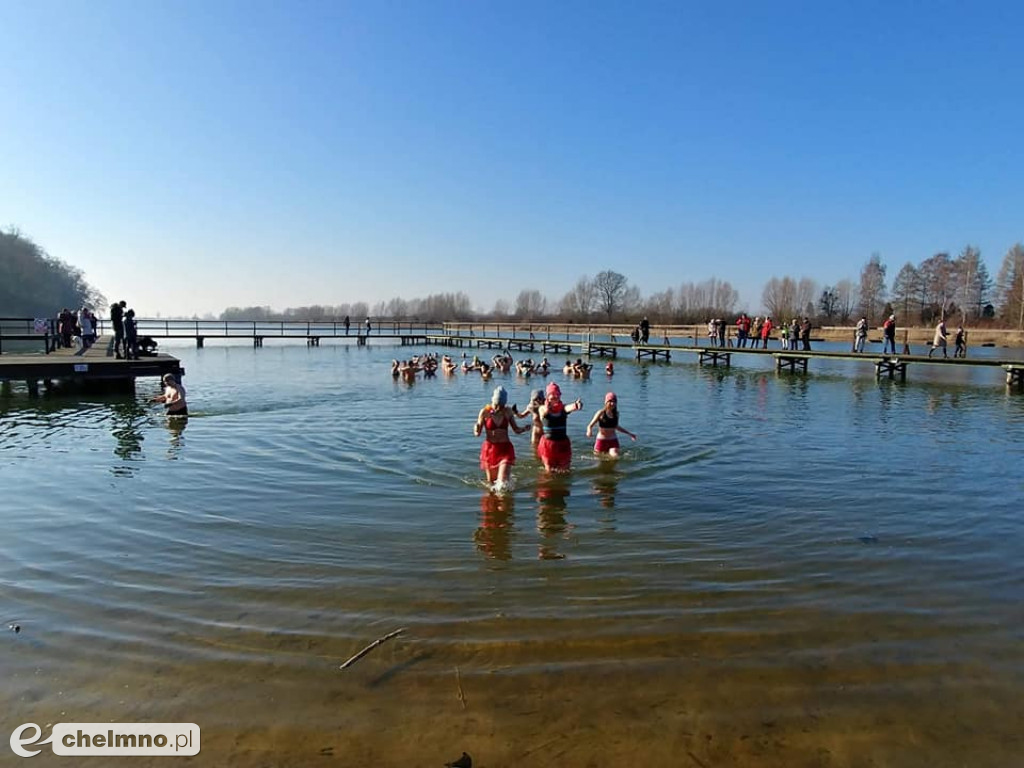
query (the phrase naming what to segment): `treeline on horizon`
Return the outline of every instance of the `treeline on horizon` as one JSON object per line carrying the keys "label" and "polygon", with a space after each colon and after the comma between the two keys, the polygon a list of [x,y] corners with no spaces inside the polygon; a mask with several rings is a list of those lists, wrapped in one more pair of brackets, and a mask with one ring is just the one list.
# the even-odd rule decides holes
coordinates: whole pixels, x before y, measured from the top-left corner
{"label": "treeline on horizon", "polygon": [[[1017,243],[1006,252],[994,281],[978,249],[968,245],[956,256],[942,251],[915,264],[906,262],[887,285],[888,266],[874,253],[862,267],[857,281],[845,278],[823,287],[808,277],[772,276],[763,287],[761,302],[768,315],[779,320],[805,316],[822,325],[847,325],[864,315],[874,326],[890,313],[897,313],[901,325],[933,324],[940,318],[957,317],[967,324],[1024,329],[1024,245]],[[645,315],[652,323],[686,325],[706,323],[711,318],[733,319],[742,311],[752,316],[761,312],[739,305],[738,292],[726,281],[713,277],[699,283],[687,282],[644,297],[624,274],[605,269],[594,276],[582,276],[562,297],[554,299],[533,288],[522,289],[513,302],[499,299],[488,313],[474,310],[470,297],[462,292],[433,294],[423,298],[396,298],[371,305],[361,302],[293,307],[278,311],[266,306],[230,307],[219,314],[187,319],[340,321],[347,315],[355,326],[368,317],[401,321],[441,322],[448,321],[615,323],[633,323]],[[106,298],[86,281],[82,271],[54,257],[12,227],[0,235],[0,317],[50,317],[63,308],[90,307],[105,316]]]}
{"label": "treeline on horizon", "polygon": [[[902,325],[930,324],[956,316],[968,324],[1024,329],[1024,245],[1017,243],[1005,254],[997,278],[993,281],[978,249],[968,246],[955,257],[941,251],[916,265],[907,261],[893,279],[890,289],[886,284],[887,267],[876,253],[862,266],[858,282],[846,278],[822,288],[811,278],[771,277],[762,290],[762,304],[770,316],[780,319],[807,317],[822,325],[851,324],[863,316],[874,326],[890,314],[898,314]],[[409,300],[398,297],[370,306],[366,303],[294,307],[278,312],[266,306],[228,307],[216,320],[254,320],[339,321],[348,316],[356,324],[368,316],[398,321],[442,322],[447,321],[614,323],[634,323],[645,315],[652,323],[678,325],[704,324],[711,318],[733,318],[742,311],[754,315],[750,309],[738,306],[738,293],[727,281],[711,278],[699,283],[687,283],[644,297],[625,275],[608,269],[593,276],[584,276],[556,302],[535,289],[522,289],[513,303],[499,299],[490,312],[475,311],[466,293],[445,293]]]}

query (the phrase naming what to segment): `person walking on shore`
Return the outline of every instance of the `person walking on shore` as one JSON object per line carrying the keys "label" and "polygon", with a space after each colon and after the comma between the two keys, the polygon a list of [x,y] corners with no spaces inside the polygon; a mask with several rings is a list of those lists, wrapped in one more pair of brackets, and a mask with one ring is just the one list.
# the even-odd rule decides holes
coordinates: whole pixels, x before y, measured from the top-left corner
{"label": "person walking on shore", "polygon": [[947,352],[947,344],[948,332],[944,320],[940,320],[936,328],[932,346],[927,355],[930,359],[937,348],[941,348],[944,359],[948,357]]}

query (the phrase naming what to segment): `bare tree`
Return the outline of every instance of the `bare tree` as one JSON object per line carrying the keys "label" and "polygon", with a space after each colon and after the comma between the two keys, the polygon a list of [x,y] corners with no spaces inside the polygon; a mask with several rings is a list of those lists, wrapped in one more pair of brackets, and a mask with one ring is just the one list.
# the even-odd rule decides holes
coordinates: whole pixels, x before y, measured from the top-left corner
{"label": "bare tree", "polygon": [[850,279],[844,278],[835,285],[836,303],[839,323],[847,324],[851,319],[857,303],[857,295],[856,288]]}
{"label": "bare tree", "polygon": [[956,284],[956,276],[952,261],[948,253],[940,252],[922,262],[920,269],[923,286],[922,321],[929,324],[936,318],[944,318],[948,307],[954,296]]}
{"label": "bare tree", "polygon": [[862,314],[868,318],[869,323],[874,324],[875,320],[883,306],[886,299],[886,288],[885,283],[886,267],[881,261],[879,253],[874,253],[862,269],[860,280],[860,305]]}
{"label": "bare tree", "polygon": [[800,311],[797,293],[797,285],[793,278],[787,276],[780,279],[773,276],[764,287],[762,294],[762,301],[770,316],[779,319],[795,317]]}
{"label": "bare tree", "polygon": [[603,312],[610,322],[616,313],[622,310],[627,291],[629,287],[627,278],[622,274],[609,270],[603,270],[594,279],[594,284],[598,309]]}
{"label": "bare tree", "polygon": [[980,250],[968,244],[953,262],[955,277],[954,295],[960,307],[962,320],[965,324],[970,317],[976,319],[982,316],[982,309],[992,287],[992,282],[986,266],[982,260]]}
{"label": "bare tree", "polygon": [[1016,324],[1018,330],[1024,330],[1024,245],[1017,242],[1005,255],[996,280],[995,297],[999,317],[1009,324]]}
{"label": "bare tree", "polygon": [[509,302],[503,299],[499,299],[495,302],[492,314],[496,320],[501,320],[507,318],[510,313],[510,307]]}
{"label": "bare tree", "polygon": [[582,321],[589,319],[591,313],[593,312],[597,297],[597,290],[594,281],[586,276],[579,278],[576,284],[563,298],[560,303],[560,310],[564,316],[577,318]]}
{"label": "bare tree", "polygon": [[893,280],[892,289],[892,300],[895,306],[899,306],[904,323],[908,322],[912,316],[920,318],[921,308],[921,275],[919,270],[911,263],[907,261]]}
{"label": "bare tree", "polygon": [[546,312],[547,301],[540,291],[535,289],[523,289],[518,295],[516,301],[515,315],[520,321],[531,322],[540,318]]}

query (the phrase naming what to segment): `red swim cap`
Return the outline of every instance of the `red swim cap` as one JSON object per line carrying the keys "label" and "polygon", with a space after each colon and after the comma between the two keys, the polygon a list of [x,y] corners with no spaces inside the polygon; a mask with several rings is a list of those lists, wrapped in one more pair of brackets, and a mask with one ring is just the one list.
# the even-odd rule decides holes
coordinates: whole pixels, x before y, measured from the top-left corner
{"label": "red swim cap", "polygon": [[561,390],[556,382],[552,381],[547,385],[546,390],[546,395],[549,397],[561,397]]}

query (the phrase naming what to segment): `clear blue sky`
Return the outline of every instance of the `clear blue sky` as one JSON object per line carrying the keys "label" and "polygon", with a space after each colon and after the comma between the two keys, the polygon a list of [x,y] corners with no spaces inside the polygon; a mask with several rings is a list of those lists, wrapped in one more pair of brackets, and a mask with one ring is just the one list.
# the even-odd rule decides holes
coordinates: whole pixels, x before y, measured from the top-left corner
{"label": "clear blue sky", "polygon": [[215,313],[230,305],[292,306],[380,300],[462,289],[482,310],[534,287],[556,301],[583,275],[609,268],[622,272],[645,294],[715,276],[732,282],[747,309],[759,309],[762,286],[772,276],[812,277],[821,285],[857,276],[872,252],[880,252],[892,278],[903,263],[975,244],[994,276],[1007,249],[1024,238],[1024,59],[1022,2],[470,2],[261,2],[0,0],[0,226],[15,225],[54,255],[78,267],[110,299],[126,298],[142,316]]}

